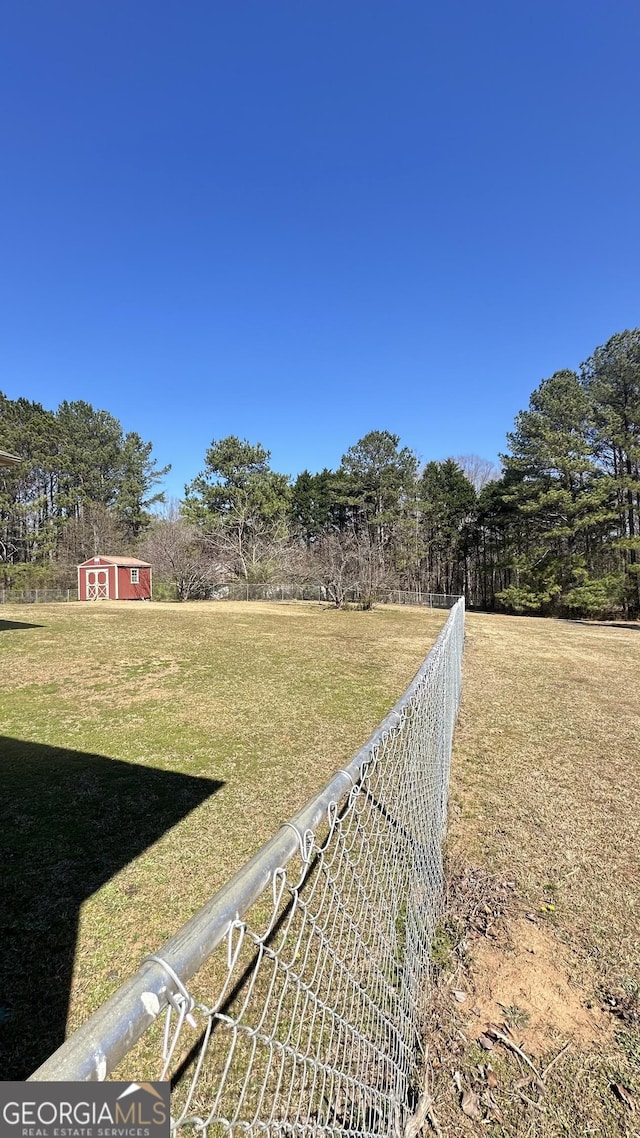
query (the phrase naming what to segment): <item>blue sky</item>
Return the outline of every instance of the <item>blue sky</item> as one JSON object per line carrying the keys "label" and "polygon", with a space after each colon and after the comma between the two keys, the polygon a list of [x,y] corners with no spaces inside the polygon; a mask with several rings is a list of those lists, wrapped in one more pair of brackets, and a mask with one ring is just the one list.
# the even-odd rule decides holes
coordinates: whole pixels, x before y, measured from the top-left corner
{"label": "blue sky", "polygon": [[152,441],[159,464],[173,463],[166,490],[177,497],[200,468],[209,441],[233,433],[269,447],[274,468],[289,473],[337,465],[344,451],[370,429],[392,429],[425,460],[473,451],[492,460],[505,446],[505,434],[543,376],[578,363],[616,331],[640,324],[640,4],[618,0],[483,0],[174,0],[5,0],[0,11],[0,389],[54,406],[62,399],[84,398]]}

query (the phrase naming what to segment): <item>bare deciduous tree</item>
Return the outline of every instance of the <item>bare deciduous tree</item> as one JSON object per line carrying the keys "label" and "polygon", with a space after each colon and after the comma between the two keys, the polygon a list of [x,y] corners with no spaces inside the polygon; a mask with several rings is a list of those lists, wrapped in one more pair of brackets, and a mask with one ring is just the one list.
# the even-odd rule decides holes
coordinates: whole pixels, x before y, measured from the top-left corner
{"label": "bare deciduous tree", "polygon": [[101,555],[114,555],[127,552],[127,544],[124,527],[113,511],[99,503],[93,503],[84,508],[81,516],[67,519],[62,525],[59,538],[56,579],[61,586],[68,587],[76,584],[76,566],[89,558]]}
{"label": "bare deciduous tree", "polygon": [[502,473],[496,464],[475,454],[456,456],[453,460],[461,469],[478,494],[485,485],[500,478]]}
{"label": "bare deciduous tree", "polygon": [[175,505],[171,505],[155,519],[144,541],[139,548],[139,555],[150,563],[157,574],[175,585],[178,599],[182,601],[205,595],[209,587],[221,579],[221,569],[215,560],[199,529],[184,519]]}
{"label": "bare deciduous tree", "polygon": [[240,499],[231,505],[227,514],[218,523],[206,531],[206,542],[215,561],[224,568],[227,578],[240,578],[249,583],[261,583],[281,579],[285,570],[290,542],[288,529],[282,520],[268,520],[256,514],[246,500]]}
{"label": "bare deciduous tree", "polygon": [[358,586],[359,568],[357,554],[357,540],[352,530],[344,531],[335,529],[326,532],[315,542],[309,553],[309,574],[312,579],[326,590],[327,597],[337,608],[345,604],[348,593]]}
{"label": "bare deciduous tree", "polygon": [[392,587],[392,573],[381,561],[376,543],[372,541],[368,532],[357,532],[353,529],[341,530],[336,528],[325,532],[313,545],[307,553],[307,577],[325,588],[327,597],[339,608],[350,598],[359,600],[363,607],[368,608]]}

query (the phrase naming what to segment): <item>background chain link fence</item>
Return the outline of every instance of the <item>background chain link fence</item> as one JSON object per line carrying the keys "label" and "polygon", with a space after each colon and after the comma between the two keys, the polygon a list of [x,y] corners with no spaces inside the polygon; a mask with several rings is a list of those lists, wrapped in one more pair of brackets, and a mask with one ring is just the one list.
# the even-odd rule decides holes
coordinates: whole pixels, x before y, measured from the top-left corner
{"label": "background chain link fence", "polygon": [[[331,602],[328,589],[323,585],[267,582],[263,583],[252,583],[237,581],[217,584],[210,587],[207,598],[213,600],[308,601]],[[417,605],[434,608],[451,608],[459,600],[459,595],[436,593],[419,590],[394,589],[382,589],[376,593],[375,604],[387,603]],[[361,590],[355,587],[346,590],[345,599],[347,603],[358,603],[361,598]]]}
{"label": "background chain link fence", "polygon": [[[326,587],[310,584],[276,583],[249,583],[236,581],[210,586],[204,599],[210,600],[303,601],[331,602]],[[78,601],[78,588],[31,588],[25,589],[0,587],[0,604],[22,604]],[[415,605],[433,608],[452,608],[460,596],[425,591],[392,589],[383,591],[374,601],[378,604],[396,604]],[[361,597],[358,589],[349,589],[345,598],[346,602],[357,604]]]}
{"label": "background chain link fence", "polygon": [[276,835],[213,899],[31,1077],[40,1080],[104,1078],[115,1069],[116,1078],[172,1078],[172,1109],[175,1131],[203,1131],[210,1135],[402,1135],[420,1094],[430,951],[443,894],[442,853],[453,729],[460,696],[465,601],[460,600],[407,692],[367,744],[315,799]]}
{"label": "background chain link fence", "polygon": [[0,604],[29,604],[76,601],[78,597],[77,588],[46,588],[10,589],[0,586]]}

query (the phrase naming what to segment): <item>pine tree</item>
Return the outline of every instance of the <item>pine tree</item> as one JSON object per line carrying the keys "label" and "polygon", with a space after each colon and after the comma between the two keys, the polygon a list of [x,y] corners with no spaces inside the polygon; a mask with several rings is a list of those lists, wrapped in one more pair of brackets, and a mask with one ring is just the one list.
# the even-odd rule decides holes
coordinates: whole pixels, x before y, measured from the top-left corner
{"label": "pine tree", "polygon": [[513,583],[497,595],[503,604],[518,611],[559,611],[584,607],[591,579],[591,553],[595,535],[609,520],[606,489],[595,461],[591,437],[593,425],[593,406],[575,371],[563,370],[544,380],[531,396],[529,409],[516,417],[515,431],[507,436],[512,453],[502,457],[507,477],[503,491],[504,498],[528,524],[512,554]]}
{"label": "pine tree", "polygon": [[640,328],[615,334],[582,365],[582,384],[594,408],[594,420],[591,434],[593,450],[604,473],[612,510],[617,523],[616,548],[620,551],[624,576],[623,593],[629,615],[640,615]]}
{"label": "pine tree", "polygon": [[450,594],[467,592],[467,556],[469,547],[470,529],[477,502],[475,491],[469,480],[453,459],[448,459],[443,462],[430,462],[424,468],[420,482],[421,531],[423,551],[423,574],[430,591]]}
{"label": "pine tree", "polygon": [[229,436],[219,441],[214,440],[205,455],[205,468],[187,488],[183,509],[184,516],[208,534],[211,545],[222,562],[228,566],[230,572],[250,581],[269,579],[277,568],[276,553],[287,542],[291,492],[288,477],[272,471],[269,465],[270,453],[259,443],[254,445],[235,436]]}
{"label": "pine tree", "polygon": [[155,489],[158,483],[171,469],[170,464],[158,470],[156,460],[151,457],[152,443],[145,443],[137,432],[128,432],[124,438],[120,459],[120,465],[115,512],[124,530],[125,542],[130,545],[139,540],[151,522],[150,508],[165,501],[164,493]]}

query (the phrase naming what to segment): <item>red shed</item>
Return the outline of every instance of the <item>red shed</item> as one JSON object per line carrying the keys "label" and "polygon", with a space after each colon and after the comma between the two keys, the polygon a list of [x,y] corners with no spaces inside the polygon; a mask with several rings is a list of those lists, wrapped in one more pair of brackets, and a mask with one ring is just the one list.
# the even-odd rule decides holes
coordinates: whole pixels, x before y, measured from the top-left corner
{"label": "red shed", "polygon": [[96,556],[78,566],[78,599],[90,601],[104,599],[150,600],[152,593],[151,567],[148,563],[132,557],[120,556]]}

